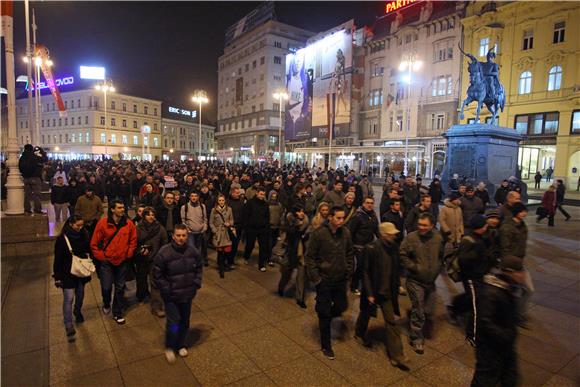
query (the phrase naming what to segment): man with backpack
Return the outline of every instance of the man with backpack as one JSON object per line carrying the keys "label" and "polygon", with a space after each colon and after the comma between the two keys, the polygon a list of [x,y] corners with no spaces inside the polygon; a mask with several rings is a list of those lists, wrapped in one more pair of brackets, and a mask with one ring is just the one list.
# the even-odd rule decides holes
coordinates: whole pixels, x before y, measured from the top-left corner
{"label": "man with backpack", "polygon": [[[180,214],[182,221],[186,225],[188,233],[188,243],[195,248],[201,253],[204,241],[204,234],[208,228],[208,218],[206,206],[200,202],[198,191],[192,191],[189,196],[190,201],[182,206]],[[205,266],[208,266],[207,256],[202,256]]]}
{"label": "man with backpack", "polygon": [[21,174],[22,174],[24,186],[24,207],[25,213],[29,214],[33,213],[29,202],[34,201],[34,213],[39,214],[43,214],[40,197],[41,193],[41,182],[43,168],[43,164],[48,161],[48,157],[42,148],[38,147],[34,148],[31,144],[25,144],[23,152],[19,160],[19,169]]}

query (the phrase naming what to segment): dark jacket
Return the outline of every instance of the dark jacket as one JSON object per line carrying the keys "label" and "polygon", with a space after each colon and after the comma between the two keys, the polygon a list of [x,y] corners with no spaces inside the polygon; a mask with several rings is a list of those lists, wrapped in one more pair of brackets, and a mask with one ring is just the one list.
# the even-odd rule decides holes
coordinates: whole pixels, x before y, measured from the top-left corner
{"label": "dark jacket", "polygon": [[78,198],[84,194],[82,191],[81,187],[79,187],[78,182],[76,186],[70,185],[68,186],[68,190],[69,198],[70,208],[74,209],[78,200]]}
{"label": "dark jacket", "polygon": [[194,298],[198,290],[202,284],[202,279],[203,261],[198,250],[186,243],[182,246],[178,246],[173,240],[171,243],[162,247],[154,259],[153,272],[153,277],[163,299],[175,302],[186,302]]}
{"label": "dark jacket", "polygon": [[160,195],[153,191],[151,192],[146,193],[141,197],[140,202],[140,204],[147,206],[153,207],[155,208],[161,201]]}
{"label": "dark jacket", "polygon": [[384,190],[382,195],[381,197],[379,210],[380,214],[381,217],[390,210],[390,205],[392,200],[389,196],[388,194],[388,190]]}
{"label": "dark jacket", "polygon": [[489,259],[486,242],[482,237],[472,232],[468,236],[464,236],[461,241],[458,248],[457,255],[460,267],[460,271],[462,280],[482,280],[484,275],[487,273],[492,266]]}
{"label": "dark jacket", "polygon": [[315,284],[321,281],[335,283],[345,281],[352,276],[354,266],[354,252],[350,233],[348,229],[344,227],[340,227],[334,235],[331,231],[327,221],[323,225],[310,234],[305,257],[305,263],[309,279]]}
{"label": "dark jacket", "polygon": [[477,298],[477,332],[476,341],[477,347],[483,346],[500,351],[512,350],[517,336],[517,326],[519,321],[517,310],[517,300],[514,295],[514,289],[517,289],[517,285],[508,277],[502,274],[489,274],[484,277],[484,283],[481,287],[479,295]]}
{"label": "dark jacket", "polygon": [[42,152],[40,156],[36,155],[33,151],[27,151],[25,150],[22,154],[19,160],[19,169],[21,174],[23,178],[28,178],[35,177],[42,178],[43,164],[47,162],[48,160],[46,153]]}
{"label": "dark jacket", "polygon": [[499,230],[500,238],[500,250],[502,256],[506,256],[511,255],[519,257],[523,259],[526,254],[526,247],[528,235],[528,230],[524,220],[518,224],[515,223],[512,218],[508,219],[504,220]]}
{"label": "dark jacket", "polygon": [[298,253],[300,244],[302,244],[302,251],[305,252],[306,248],[305,233],[310,221],[306,215],[303,220],[297,219],[290,211],[286,217],[286,230],[287,252],[288,261],[289,267],[293,268],[297,266],[299,260]]}
{"label": "dark jacket", "polygon": [[[409,233],[417,230],[417,223],[420,215],[424,213],[428,213],[432,215],[431,207],[426,209],[422,209],[419,203],[412,208],[406,216],[405,222],[405,226],[407,233]],[[436,223],[436,219],[433,221]]]}
{"label": "dark jacket", "polygon": [[550,191],[548,190],[543,194],[541,203],[543,208],[546,210],[547,215],[551,216],[555,215],[557,206],[556,197],[557,196],[556,192]]}
{"label": "dark jacket", "polygon": [[482,190],[476,189],[475,192],[475,196],[479,198],[482,202],[485,209],[490,202],[490,198],[487,189]]}
{"label": "dark jacket", "polygon": [[368,212],[361,207],[359,207],[349,223],[348,227],[353,239],[353,244],[359,246],[363,246],[373,241],[378,235],[378,227],[379,223],[375,211]]}
{"label": "dark jacket", "polygon": [[54,204],[63,204],[68,203],[70,199],[68,186],[61,185],[61,186],[57,185],[53,185],[51,188],[51,203]]}
{"label": "dark jacket", "polygon": [[363,262],[364,267],[363,272],[363,292],[367,297],[371,296],[375,297],[380,296],[392,301],[394,305],[395,313],[399,314],[398,298],[399,278],[399,272],[398,268],[399,260],[399,248],[397,244],[390,244],[378,239],[364,247],[363,254]]}
{"label": "dark jacket", "polygon": [[484,214],[484,206],[482,200],[475,196],[471,198],[465,196],[460,199],[461,204],[460,205],[462,211],[464,228],[468,228],[470,219],[474,216],[478,214]]}
{"label": "dark jacket", "polygon": [[[72,257],[63,234],[57,237],[55,244],[53,270],[53,275],[54,279],[61,282],[62,288],[69,289],[76,288],[79,283],[85,283],[90,281],[91,277],[81,278],[75,276],[71,274]],[[73,230],[65,231],[71,245],[73,251],[76,256],[83,258],[90,256],[90,240],[87,231],[83,229],[78,233]],[[68,227],[66,224],[64,227]]]}
{"label": "dark jacket", "polygon": [[239,228],[244,224],[243,213],[244,203],[241,198],[236,200],[230,198],[227,200],[227,204],[232,210],[234,221],[234,227]]}
{"label": "dark jacket", "polygon": [[[137,225],[137,247],[135,255],[136,260],[152,261],[161,247],[168,243],[168,236],[164,227],[156,220],[150,224],[145,221],[140,221]],[[141,249],[146,247],[150,254],[146,255],[141,255]]]}
{"label": "dark jacket", "polygon": [[[174,227],[168,228],[167,224],[169,209],[164,202],[157,206],[156,211],[156,218],[163,227],[168,231],[172,231]],[[180,206],[174,204],[171,211],[172,215],[172,225],[174,226],[182,222],[181,217],[180,210]]]}
{"label": "dark jacket", "polygon": [[269,218],[269,205],[265,200],[261,200],[256,197],[252,199],[247,201],[244,207],[243,212],[243,220],[245,228],[252,231],[261,232],[267,232],[269,228],[270,223]]}
{"label": "dark jacket", "polygon": [[432,182],[429,187],[429,189],[428,194],[431,196],[433,204],[437,204],[441,202],[443,198],[444,194],[440,182],[439,184],[435,184]]}
{"label": "dark jacket", "polygon": [[563,184],[559,184],[556,190],[556,201],[558,205],[559,205],[563,204],[565,197],[566,188],[565,187]]}
{"label": "dark jacket", "polygon": [[420,199],[419,188],[415,185],[410,186],[405,184],[403,187],[403,199],[405,211],[405,214],[411,210],[415,205],[419,203]]}
{"label": "dark jacket", "polygon": [[425,235],[420,235],[418,231],[412,232],[405,237],[400,248],[400,256],[402,265],[408,272],[407,279],[426,285],[432,285],[440,272],[443,260],[443,246],[441,234],[437,230],[433,230]]}
{"label": "dark jacket", "polygon": [[494,197],[494,200],[498,206],[499,206],[506,202],[507,196],[509,192],[509,187],[505,187],[501,186],[496,190]]}
{"label": "dark jacket", "polygon": [[384,214],[381,219],[382,222],[387,222],[391,223],[400,231],[397,235],[396,241],[400,245],[403,239],[404,235],[404,220],[402,216],[401,212],[394,212],[390,210]]}
{"label": "dark jacket", "polygon": [[136,196],[139,195],[139,192],[141,188],[144,184],[145,183],[145,179],[146,178],[142,177],[139,179],[135,178],[131,183],[131,187],[132,195]]}

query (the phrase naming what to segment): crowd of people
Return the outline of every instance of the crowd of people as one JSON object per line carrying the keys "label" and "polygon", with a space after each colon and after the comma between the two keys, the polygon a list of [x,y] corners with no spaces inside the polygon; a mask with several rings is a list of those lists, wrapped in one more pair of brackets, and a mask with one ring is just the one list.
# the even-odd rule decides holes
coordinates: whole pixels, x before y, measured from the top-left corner
{"label": "crowd of people", "polygon": [[[51,198],[57,221],[66,220],[55,246],[54,283],[64,291],[63,309],[65,330],[70,342],[75,338],[74,320],[83,323],[82,306],[85,283],[91,279],[70,274],[74,258],[92,257],[102,290],[102,313],[125,325],[125,281],[133,276],[137,282],[137,301],[150,304],[152,314],[166,318],[166,359],[174,363],[176,355],[187,356],[186,338],[192,301],[202,284],[203,266],[209,266],[208,249],[216,250],[218,271],[221,279],[238,264],[250,264],[255,245],[258,241],[258,270],[264,272],[278,264],[281,272],[277,292],[283,298],[296,270],[296,304],[307,309],[305,294],[310,290],[316,291],[315,310],[319,320],[321,350],[328,359],[335,359],[331,337],[331,321],[348,309],[348,292],[360,297],[360,309],[353,338],[367,348],[374,344],[367,334],[368,323],[380,307],[384,320],[389,358],[393,367],[410,370],[395,316],[401,316],[398,298],[407,295],[412,306],[408,316],[410,347],[418,354],[425,353],[424,341],[432,336],[437,277],[444,274],[463,284],[466,293],[456,296],[447,307],[449,323],[460,325],[475,348],[477,362],[473,386],[513,385],[518,377],[515,343],[518,325],[526,324],[526,303],[534,288],[525,266],[527,231],[525,220],[527,212],[517,188],[511,188],[507,180],[496,191],[492,202],[483,182],[476,187],[451,181],[446,194],[438,178],[425,187],[420,176],[387,176],[376,214],[374,188],[367,175],[357,176],[354,171],[312,169],[297,165],[253,165],[212,162],[58,161],[36,154],[34,174],[52,181]],[[537,221],[547,216],[552,226],[556,209],[563,211],[563,183],[545,193]],[[130,220],[128,210],[135,209],[135,216]],[[238,254],[241,241],[245,249]]]}

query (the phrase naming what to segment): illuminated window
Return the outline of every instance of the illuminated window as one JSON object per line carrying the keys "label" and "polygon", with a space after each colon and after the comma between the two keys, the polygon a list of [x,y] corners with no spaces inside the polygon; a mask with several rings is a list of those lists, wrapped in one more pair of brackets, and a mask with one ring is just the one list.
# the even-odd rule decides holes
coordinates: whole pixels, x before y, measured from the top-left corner
{"label": "illuminated window", "polygon": [[138,145],[138,137],[139,136],[135,135],[133,137],[133,145]]}
{"label": "illuminated window", "polygon": [[580,110],[575,110],[572,115],[571,126],[571,134],[580,134]]}
{"label": "illuminated window", "polygon": [[100,141],[101,143],[105,143],[106,141],[106,135],[105,133],[101,133],[100,136]]}
{"label": "illuminated window", "polygon": [[86,142],[89,143],[90,141],[90,137],[89,132],[86,132],[85,135]]}
{"label": "illuminated window", "polygon": [[530,71],[525,71],[521,73],[519,80],[519,90],[518,90],[520,95],[527,94],[531,93],[532,77],[532,75]]}
{"label": "illuminated window", "polygon": [[128,144],[128,136],[126,135],[122,135],[122,144]]}
{"label": "illuminated window", "polygon": [[534,42],[533,34],[533,30],[527,30],[525,31],[524,32],[523,41],[523,45],[522,50],[526,50],[533,49],[533,40]]}
{"label": "illuminated window", "polygon": [[561,87],[562,71],[562,67],[560,66],[554,66],[549,70],[548,85],[548,90],[550,91],[559,90]]}
{"label": "illuminated window", "polygon": [[102,116],[100,118],[100,123],[101,125],[105,125],[105,118],[106,117]]}
{"label": "illuminated window", "polygon": [[158,137],[153,137],[153,143],[155,147],[158,147],[159,146],[159,142]]}
{"label": "illuminated window", "polygon": [[486,56],[489,49],[489,37],[487,37],[480,39],[479,54],[480,57],[484,57]]}
{"label": "illuminated window", "polygon": [[143,139],[143,143],[145,146],[149,146],[149,143],[148,138],[146,135]]}
{"label": "illuminated window", "polygon": [[112,134],[111,137],[111,142],[112,144],[116,144],[116,134]]}
{"label": "illuminated window", "polygon": [[77,134],[73,133],[71,135],[71,141],[69,142],[74,143],[76,142],[76,135]]}

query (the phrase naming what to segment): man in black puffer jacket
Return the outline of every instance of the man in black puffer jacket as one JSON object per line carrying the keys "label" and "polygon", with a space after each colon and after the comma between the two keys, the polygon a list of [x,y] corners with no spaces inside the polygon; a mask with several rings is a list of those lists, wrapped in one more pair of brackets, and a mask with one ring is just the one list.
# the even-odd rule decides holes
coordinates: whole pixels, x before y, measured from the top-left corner
{"label": "man in black puffer jacket", "polygon": [[187,243],[188,237],[187,227],[181,223],[174,227],[173,242],[162,247],[154,258],[153,277],[165,303],[166,319],[165,354],[167,361],[171,363],[175,362],[175,352],[177,351],[182,358],[188,355],[185,340],[189,329],[189,325],[192,301],[202,283],[203,260],[198,250]]}
{"label": "man in black puffer jacket", "polygon": [[270,222],[269,215],[269,206],[265,199],[266,195],[264,187],[258,187],[256,193],[255,197],[247,201],[244,207],[243,214],[244,227],[246,234],[246,244],[244,254],[244,259],[248,264],[257,238],[259,247],[259,271],[266,272],[265,264],[269,259],[270,250],[269,245],[269,226]]}
{"label": "man in black puffer jacket", "polygon": [[378,238],[378,230],[379,222],[376,214],[374,210],[374,199],[370,197],[365,198],[362,206],[358,208],[356,212],[348,226],[351,235],[355,253],[356,265],[356,269],[351,282],[351,291],[353,294],[360,295],[360,282],[362,279],[362,268],[363,270],[362,254],[364,247]]}
{"label": "man in black puffer jacket", "polygon": [[34,201],[34,213],[43,214],[40,198],[41,190],[41,182],[43,166],[48,160],[47,156],[43,149],[39,147],[35,148],[30,144],[25,144],[23,152],[19,160],[19,169],[21,174],[22,174],[24,186],[24,209],[26,214],[32,214],[30,202]]}

